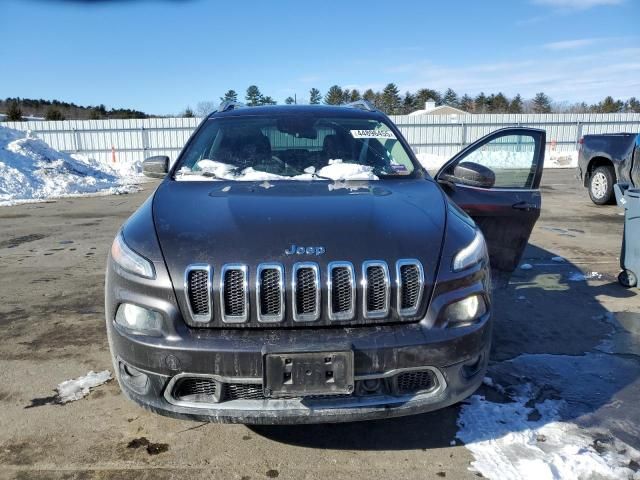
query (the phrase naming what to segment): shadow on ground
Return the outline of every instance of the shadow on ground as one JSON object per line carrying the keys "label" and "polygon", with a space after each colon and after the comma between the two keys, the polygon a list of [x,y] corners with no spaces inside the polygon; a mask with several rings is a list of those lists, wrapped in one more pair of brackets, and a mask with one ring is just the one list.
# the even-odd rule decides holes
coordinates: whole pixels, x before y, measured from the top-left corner
{"label": "shadow on ground", "polygon": [[[516,383],[528,380],[520,364],[507,361],[523,354],[549,354],[553,356],[575,356],[579,360],[587,352],[598,352],[598,347],[612,335],[615,328],[611,321],[611,313],[597,300],[600,295],[616,298],[632,298],[638,296],[638,291],[624,289],[614,282],[591,286],[585,281],[570,281],[571,275],[581,271],[578,267],[568,262],[555,262],[551,260],[557,254],[530,244],[523,258],[534,264],[531,270],[516,270],[507,286],[496,289],[494,293],[494,335],[491,359],[490,374],[495,371],[502,381]],[[394,419],[358,423],[294,426],[255,426],[251,428],[255,433],[279,442],[307,447],[354,450],[395,450],[444,448],[450,446],[458,429],[456,423],[459,409],[459,405],[431,413]],[[591,423],[598,422],[598,412],[613,401],[626,401],[616,397],[618,393],[631,387],[637,387],[639,372],[637,358],[622,360],[617,356],[597,353],[600,366],[589,372],[568,372],[564,368],[549,369],[547,381],[558,386],[546,391],[543,385],[538,387],[543,392],[533,403],[566,393],[568,405],[564,420],[580,417],[589,419]],[[479,393],[494,401],[509,401],[507,383],[504,391],[482,385]],[[634,421],[634,409],[617,408],[623,421]],[[487,439],[483,432],[478,432],[478,440]],[[594,386],[600,391],[594,396]],[[626,441],[635,439],[627,435]],[[610,357],[611,365],[605,364]]]}

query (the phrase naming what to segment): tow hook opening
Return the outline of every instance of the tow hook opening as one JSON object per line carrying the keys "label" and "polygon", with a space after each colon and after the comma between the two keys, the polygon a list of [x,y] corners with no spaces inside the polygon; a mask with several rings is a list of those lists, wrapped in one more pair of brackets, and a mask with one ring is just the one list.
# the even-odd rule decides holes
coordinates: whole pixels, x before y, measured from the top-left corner
{"label": "tow hook opening", "polygon": [[123,361],[119,361],[119,368],[121,381],[127,385],[130,389],[139,394],[145,394],[148,388],[149,378],[146,374],[132,366],[127,364]]}
{"label": "tow hook opening", "polygon": [[463,365],[461,371],[463,377],[468,380],[472,378],[478,374],[481,370],[483,366],[484,362],[484,354],[480,354],[468,362]]}

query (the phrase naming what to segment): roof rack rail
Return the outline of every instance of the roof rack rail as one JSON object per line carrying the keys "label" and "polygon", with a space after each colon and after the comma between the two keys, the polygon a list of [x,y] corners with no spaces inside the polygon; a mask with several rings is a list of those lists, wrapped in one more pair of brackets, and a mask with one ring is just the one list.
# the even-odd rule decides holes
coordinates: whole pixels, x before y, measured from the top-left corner
{"label": "roof rack rail", "polygon": [[223,112],[230,110],[232,110],[238,108],[245,107],[246,105],[240,102],[230,100],[226,100],[221,103],[212,113]]}
{"label": "roof rack rail", "polygon": [[377,109],[372,103],[367,100],[362,99],[346,104],[347,107],[353,108],[357,108],[362,110],[371,111],[377,111]]}

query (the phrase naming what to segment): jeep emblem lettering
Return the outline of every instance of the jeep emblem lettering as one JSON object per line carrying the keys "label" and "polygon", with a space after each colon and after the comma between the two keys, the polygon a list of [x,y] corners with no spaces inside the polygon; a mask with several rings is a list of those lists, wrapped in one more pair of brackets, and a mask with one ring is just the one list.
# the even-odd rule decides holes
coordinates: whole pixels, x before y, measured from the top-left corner
{"label": "jeep emblem lettering", "polygon": [[299,246],[292,244],[289,248],[285,250],[285,255],[303,255],[303,254],[320,256],[325,253],[325,248],[321,246],[308,246],[310,247]]}

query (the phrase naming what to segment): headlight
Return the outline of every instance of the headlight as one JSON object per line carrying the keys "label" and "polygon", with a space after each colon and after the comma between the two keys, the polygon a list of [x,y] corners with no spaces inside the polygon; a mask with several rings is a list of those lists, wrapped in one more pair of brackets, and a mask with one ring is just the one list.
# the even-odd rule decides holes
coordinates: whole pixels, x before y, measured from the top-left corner
{"label": "headlight", "polygon": [[113,242],[111,249],[111,255],[113,259],[120,267],[129,272],[145,278],[155,278],[155,272],[152,263],[129,248],[126,244],[122,235],[122,231],[120,231]]}
{"label": "headlight", "polygon": [[457,253],[453,260],[452,269],[455,272],[465,269],[482,261],[488,255],[485,240],[480,230],[478,229],[475,237],[470,244]]}
{"label": "headlight", "polygon": [[447,306],[444,311],[444,318],[448,326],[453,327],[469,325],[473,323],[479,318],[487,312],[486,304],[483,297],[479,295],[473,295],[461,300],[457,301]]}
{"label": "headlight", "polygon": [[158,312],[132,304],[124,303],[119,306],[117,311],[115,320],[117,324],[139,333],[160,333],[162,317]]}

